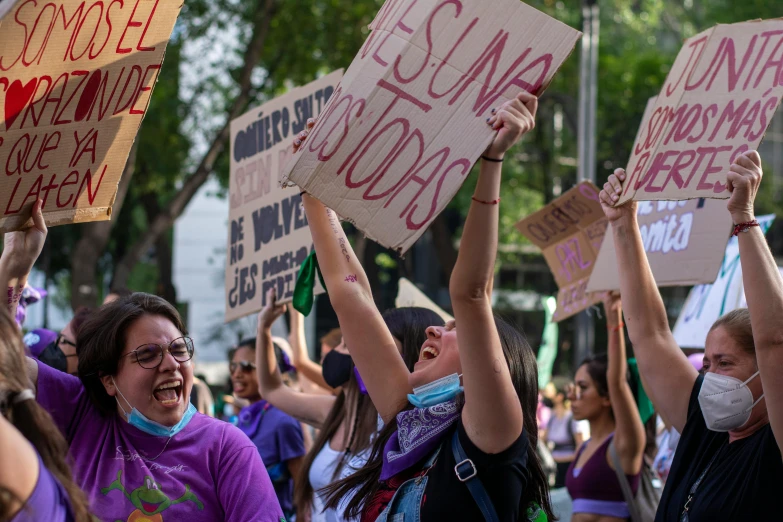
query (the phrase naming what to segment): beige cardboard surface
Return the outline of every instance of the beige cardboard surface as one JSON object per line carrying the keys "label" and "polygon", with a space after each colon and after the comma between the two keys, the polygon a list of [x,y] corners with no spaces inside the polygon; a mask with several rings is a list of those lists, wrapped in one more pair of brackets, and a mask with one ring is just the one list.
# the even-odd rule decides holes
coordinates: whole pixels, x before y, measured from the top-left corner
{"label": "beige cardboard surface", "polygon": [[[164,57],[166,47],[182,4],[181,0],[135,0],[120,2],[57,0],[42,2],[17,0],[0,22],[0,231],[16,230],[28,224],[33,203],[39,198],[44,201],[44,215],[48,226],[110,219],[119,180],[146,109]],[[5,9],[9,4],[7,0],[0,7]]]}
{"label": "beige cardboard surface", "polygon": [[516,226],[523,234],[541,249],[558,285],[557,308],[554,317],[555,323],[565,319],[600,301],[600,296],[588,294],[586,289],[588,280],[594,268],[597,255],[607,229],[607,222],[598,198],[598,188],[590,182],[585,181],[571,189],[538,211],[519,222]]}
{"label": "beige cardboard surface", "polygon": [[419,307],[428,309],[433,311],[442,317],[445,323],[454,319],[454,318],[440,307],[410,281],[404,277],[399,280],[398,294],[395,301],[396,308],[409,307]]}
{"label": "beige cardboard surface", "polygon": [[437,0],[387,0],[371,26],[372,32],[351,65],[335,95],[296,159],[286,170],[288,178],[354,224],[370,238],[389,248],[406,251],[454,196],[477,159],[494,138],[494,132],[485,124],[493,109],[524,90],[540,95],[574,47],[580,33],[517,0],[487,0],[465,3]]}
{"label": "beige cardboard surface", "polygon": [[783,68],[783,18],[716,26],[687,40],[675,61],[652,111],[643,121],[627,167],[628,178],[619,204],[630,199],[645,200],[680,200],[700,197],[725,199],[730,196],[725,184],[727,170],[738,155],[758,147],[783,95],[783,82],[779,81]]}
{"label": "beige cardboard surface", "polygon": [[[286,94],[248,112],[231,123],[231,142],[229,216],[230,225],[226,266],[226,322],[260,311],[265,303],[267,291],[276,287],[279,302],[291,302],[299,268],[313,249],[312,237],[301,202],[300,188],[281,186],[281,169],[291,157],[295,136],[306,128],[307,119],[319,115],[343,76],[340,70]],[[325,292],[318,280],[316,294]]]}
{"label": "beige cardboard surface", "polygon": [[[650,265],[658,286],[682,286],[714,282],[718,274],[732,227],[732,221],[724,201],[703,199],[676,202],[650,201],[640,202],[637,214],[640,229]],[[619,279],[615,248],[612,234],[608,232],[600,250],[596,264],[588,285],[587,291],[620,290]]]}

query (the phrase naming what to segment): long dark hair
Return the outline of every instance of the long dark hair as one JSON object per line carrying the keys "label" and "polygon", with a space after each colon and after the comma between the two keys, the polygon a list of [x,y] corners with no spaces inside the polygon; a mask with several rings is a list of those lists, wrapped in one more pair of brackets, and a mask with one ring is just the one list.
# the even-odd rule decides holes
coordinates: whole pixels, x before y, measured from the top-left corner
{"label": "long dark hair", "polygon": [[[524,336],[515,328],[496,314],[495,322],[508,368],[523,411],[523,422],[528,441],[527,453],[529,480],[519,503],[519,521],[526,521],[526,511],[533,502],[537,503],[546,513],[549,520],[556,520],[550,504],[547,478],[537,455],[538,429],[536,414],[538,399],[538,374],[536,356]],[[394,418],[381,431],[374,444],[367,464],[350,477],[329,485],[324,490],[328,496],[326,507],[335,509],[343,497],[349,494],[354,494],[343,515],[347,518],[359,518],[366,502],[372,500],[379,490],[383,448],[397,429],[397,422]],[[411,409],[412,405],[407,405],[405,409]]]}
{"label": "long dark hair", "polygon": [[[34,447],[39,455],[44,466],[67,491],[75,522],[90,522],[91,518],[85,496],[73,480],[70,468],[66,460],[68,445],[50,415],[34,400],[26,400],[15,404],[13,399],[21,392],[30,387],[28,380],[24,345],[15,322],[6,309],[1,309],[0,314],[0,396],[4,397],[0,405],[4,416]],[[0,492],[0,519],[5,521],[10,515],[10,501],[17,500],[10,491],[4,490]]]}
{"label": "long dark hair", "polygon": [[354,413],[352,426],[346,433],[347,440],[344,440],[346,450],[335,467],[333,475],[329,480],[334,480],[340,473],[352,455],[357,455],[369,449],[373,435],[377,430],[377,411],[369,397],[361,393],[355,376],[352,371],[347,384],[343,386],[336,400],[316,438],[310,451],[306,454],[295,482],[294,502],[297,513],[303,513],[311,508],[314,491],[309,479],[309,472],[315,459],[322,449],[333,437],[350,412]]}
{"label": "long dark hair", "polygon": [[[332,480],[339,476],[340,472],[351,455],[357,455],[370,449],[373,435],[377,432],[377,411],[368,396],[360,393],[355,375],[351,372],[350,381],[343,388],[315,440],[312,448],[305,457],[297,478],[294,500],[298,513],[302,513],[311,507],[314,492],[309,480],[309,472],[313,462],[324,446],[330,441],[349,412],[355,412],[353,425],[348,433],[347,449],[335,469]],[[443,324],[443,319],[433,311],[424,308],[412,307],[389,309],[381,315],[392,336],[401,342],[402,346],[401,354],[410,372],[418,359],[420,348],[426,339],[426,329],[434,324]]]}

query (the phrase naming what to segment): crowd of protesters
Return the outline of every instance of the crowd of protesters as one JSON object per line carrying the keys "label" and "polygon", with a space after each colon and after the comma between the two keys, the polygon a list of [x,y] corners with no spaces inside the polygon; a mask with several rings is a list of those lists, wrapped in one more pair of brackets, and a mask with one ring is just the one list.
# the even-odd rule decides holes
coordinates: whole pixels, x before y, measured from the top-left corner
{"label": "crowd of protesters", "polygon": [[[324,336],[321,362],[312,361],[306,351],[302,316],[290,310],[290,340],[272,338],[270,326],[288,310],[271,290],[258,317],[257,337],[239,343],[229,352],[233,423],[215,418],[209,389],[195,377],[192,359],[197,348],[176,308],[161,298],[143,293],[122,293],[94,310],[80,310],[60,333],[34,329],[23,339],[17,316],[20,294],[48,236],[40,201],[33,207],[33,228],[6,234],[0,269],[10,299],[0,316],[0,520],[23,521],[324,521],[540,521],[557,519],[549,491],[567,487],[574,522],[657,521],[782,520],[778,502],[783,472],[783,281],[754,215],[754,202],[763,174],[759,154],[747,151],[726,167],[729,211],[736,225],[748,307],[726,314],[711,327],[702,357],[689,361],[672,337],[665,309],[644,252],[634,201],[615,207],[626,173],[614,171],[599,194],[617,251],[621,293],[604,295],[609,344],[579,366],[574,376],[556,379],[540,396],[536,355],[523,333],[492,312],[492,292],[498,240],[501,175],[504,156],[534,126],[538,99],[524,92],[496,108],[488,123],[499,132],[481,159],[460,248],[448,289],[455,319],[445,323],[436,313],[415,307],[378,311],[369,280],[332,211],[306,193],[303,202],[323,280],[341,328]],[[664,425],[654,460],[647,457],[651,437],[638,410],[643,387]],[[626,361],[626,338],[632,342],[638,373]],[[546,425],[539,425],[541,398],[551,413]],[[555,470],[546,465],[541,448],[553,457]],[[307,129],[294,142],[297,148],[307,139]],[[662,496],[653,491],[665,479]]]}

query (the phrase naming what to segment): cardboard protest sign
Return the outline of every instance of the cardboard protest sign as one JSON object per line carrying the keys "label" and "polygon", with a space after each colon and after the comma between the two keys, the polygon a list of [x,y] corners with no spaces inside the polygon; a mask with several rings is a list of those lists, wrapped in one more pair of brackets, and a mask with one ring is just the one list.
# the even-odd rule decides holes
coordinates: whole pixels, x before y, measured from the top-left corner
{"label": "cardboard protest sign", "polygon": [[428,296],[406,278],[400,278],[399,283],[398,294],[395,301],[396,308],[409,307],[419,307],[428,309],[433,311],[442,317],[445,323],[454,319],[454,318],[431,300]]}
{"label": "cardboard protest sign", "polygon": [[[323,110],[342,77],[342,71],[337,71],[303,87],[294,89],[286,94],[248,112],[231,123],[230,193],[230,228],[226,266],[226,304],[225,321],[229,322],[260,310],[265,303],[267,291],[276,287],[279,302],[291,301],[299,268],[313,249],[311,233],[301,203],[300,188],[281,186],[281,170],[293,152],[293,142],[297,134],[304,130],[308,119],[316,116]],[[316,289],[321,294],[324,290],[318,281]]]}
{"label": "cardboard protest sign", "polygon": [[[674,338],[682,348],[704,348],[707,335],[711,327],[715,321],[730,311],[747,306],[745,298],[740,259],[738,241],[736,237],[732,237],[727,244],[717,278],[713,284],[695,286],[689,294],[673,330]],[[771,226],[775,215],[760,216],[758,220],[765,234]]]}
{"label": "cardboard protest sign", "polygon": [[328,107],[286,173],[287,177],[380,244],[404,253],[455,195],[474,163],[496,136],[486,122],[493,109],[523,91],[541,94],[572,50],[580,33],[517,0],[488,0],[466,3],[449,0],[387,0],[370,27],[372,32],[351,65]]}
{"label": "cardboard protest sign", "polygon": [[627,168],[628,175],[619,204],[630,199],[645,200],[681,200],[701,197],[724,199],[730,197],[725,182],[729,167],[738,155],[758,147],[783,95],[783,18],[716,26],[687,40],[674,63],[653,110],[642,122]]}
{"label": "cardboard protest sign", "polygon": [[33,203],[39,198],[44,201],[44,216],[49,226],[110,219],[117,186],[130,150],[148,105],[182,2],[153,0],[117,2],[62,0],[43,2],[5,0],[0,8],[10,8],[0,22],[0,170],[0,231],[18,230],[28,224]]}
{"label": "cardboard protest sign", "polygon": [[541,249],[558,285],[557,308],[554,314],[554,321],[559,322],[601,301],[600,296],[587,293],[587,283],[595,265],[595,260],[606,232],[608,223],[604,215],[598,196],[598,188],[588,180],[574,187],[540,210],[524,219],[516,225],[520,232]]}
{"label": "cardboard protest sign", "polygon": [[[642,239],[657,286],[679,286],[713,282],[717,276],[727,241],[732,229],[732,221],[724,201],[698,199],[683,201],[639,202],[637,216]],[[588,291],[620,290],[619,272],[613,235],[607,234],[599,253],[596,265],[587,287]]]}

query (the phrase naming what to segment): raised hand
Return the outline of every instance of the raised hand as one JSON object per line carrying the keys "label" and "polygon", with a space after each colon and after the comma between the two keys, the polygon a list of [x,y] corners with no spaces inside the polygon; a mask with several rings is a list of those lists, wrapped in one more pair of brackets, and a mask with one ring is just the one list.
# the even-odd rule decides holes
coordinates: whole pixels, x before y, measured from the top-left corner
{"label": "raised hand", "polygon": [[636,215],[637,205],[635,201],[631,200],[618,207],[613,207],[619,199],[622,193],[622,182],[626,180],[626,174],[624,170],[618,168],[609,177],[599,195],[600,201],[604,212],[609,221],[613,222],[625,217],[633,217]]}
{"label": "raised hand", "polygon": [[524,135],[535,127],[535,118],[537,110],[538,100],[536,96],[523,91],[513,99],[506,102],[499,107],[493,110],[493,115],[486,122],[499,132],[495,139],[485,152],[486,156],[495,159],[502,159],[505,153],[519,141]]}
{"label": "raised hand", "polygon": [[0,261],[0,266],[7,277],[15,279],[24,278],[30,273],[43,248],[48,231],[43,217],[42,208],[43,204],[42,200],[38,198],[33,207],[32,215],[34,226],[26,230],[6,233],[4,239],[4,247]]}
{"label": "raised hand", "polygon": [[293,146],[294,146],[294,152],[297,152],[301,147],[309,134],[310,130],[315,126],[316,120],[317,119],[311,118],[307,120],[306,129],[299,134],[295,139]]}
{"label": "raised hand", "polygon": [[736,158],[727,176],[727,185],[731,194],[727,207],[735,224],[746,223],[754,220],[754,201],[763,175],[760,156],[757,151],[748,151]]}
{"label": "raised hand", "polygon": [[616,292],[606,292],[602,294],[602,299],[605,312],[607,316],[607,325],[611,327],[617,327],[621,321],[622,304],[620,294]]}
{"label": "raised hand", "polygon": [[287,304],[277,304],[276,299],[276,291],[273,287],[267,293],[266,305],[260,312],[258,316],[258,328],[259,332],[263,331],[270,328],[278,318],[282,316],[287,311]]}

